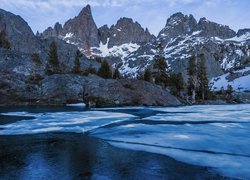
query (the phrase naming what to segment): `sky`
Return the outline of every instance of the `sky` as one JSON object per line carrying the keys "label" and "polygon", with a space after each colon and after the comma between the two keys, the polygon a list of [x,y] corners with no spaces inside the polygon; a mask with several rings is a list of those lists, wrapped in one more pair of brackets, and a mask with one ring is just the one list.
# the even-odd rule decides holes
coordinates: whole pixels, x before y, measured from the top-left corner
{"label": "sky", "polygon": [[21,16],[31,27],[34,32],[38,31],[41,32],[50,26],[54,26],[57,21],[63,24],[69,19],[75,17],[80,12],[82,8],[89,4],[91,5],[93,17],[98,27],[99,27],[105,24],[111,25],[116,23],[119,18],[124,17],[129,17],[141,24],[143,28],[147,27],[151,33],[158,35],[159,31],[165,26],[167,18],[178,11],[188,15],[192,14],[198,21],[200,17],[205,17],[209,20],[229,26],[236,31],[242,28],[250,28],[250,0],[0,0],[0,8]]}

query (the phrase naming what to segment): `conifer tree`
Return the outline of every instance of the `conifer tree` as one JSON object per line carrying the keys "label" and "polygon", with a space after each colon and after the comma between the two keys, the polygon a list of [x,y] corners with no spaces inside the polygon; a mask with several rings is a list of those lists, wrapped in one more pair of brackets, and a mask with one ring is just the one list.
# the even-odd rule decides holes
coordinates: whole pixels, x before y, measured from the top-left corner
{"label": "conifer tree", "polygon": [[188,67],[188,76],[189,74],[188,83],[188,93],[190,97],[191,95],[192,103],[195,103],[196,99],[196,92],[198,83],[197,74],[197,67],[196,56],[194,55],[192,55],[189,60]]}
{"label": "conifer tree", "polygon": [[31,56],[32,60],[37,64],[35,65],[41,65],[42,63],[40,58],[38,54],[37,53],[33,53]]}
{"label": "conifer tree", "polygon": [[7,38],[6,35],[5,31],[0,31],[0,48],[10,49],[11,47],[10,43]]}
{"label": "conifer tree", "polygon": [[92,63],[83,73],[84,76],[88,76],[90,74],[97,74],[96,70],[92,65]]}
{"label": "conifer tree", "polygon": [[107,61],[105,60],[103,60],[101,64],[100,70],[99,68],[97,75],[98,73],[98,76],[102,77],[106,79],[108,79],[112,77],[112,73],[109,65]]}
{"label": "conifer tree", "polygon": [[200,97],[203,101],[208,97],[209,89],[208,83],[207,72],[205,62],[205,58],[204,54],[200,54],[200,61],[198,67],[198,81],[199,85],[198,89],[198,93]]}
{"label": "conifer tree", "polygon": [[116,68],[113,75],[113,79],[120,79],[121,77],[120,73],[118,68]]}
{"label": "conifer tree", "polygon": [[151,75],[152,77],[151,72],[149,69],[146,69],[143,76],[143,80],[146,81],[151,82],[151,77],[152,79]]}
{"label": "conifer tree", "polygon": [[48,62],[46,66],[46,73],[49,75],[59,73],[59,63],[57,51],[57,47],[55,41],[53,41],[50,45],[49,52],[48,54],[49,58]]}
{"label": "conifer tree", "polygon": [[168,85],[169,75],[168,69],[169,69],[167,62],[164,56],[164,49],[162,44],[160,43],[159,43],[156,48],[157,48],[157,52],[155,56],[155,62],[153,66],[153,72],[154,70],[153,76],[156,84],[158,84],[164,86]]}
{"label": "conifer tree", "polygon": [[176,96],[180,96],[180,92],[185,89],[184,88],[185,85],[183,77],[181,73],[177,73],[179,74],[170,74],[169,87],[170,85],[171,93],[174,94]]}
{"label": "conifer tree", "polygon": [[73,72],[73,73],[78,74],[81,72],[81,67],[80,60],[82,56],[81,52],[78,50],[76,52],[74,65]]}
{"label": "conifer tree", "polygon": [[226,92],[229,100],[232,100],[233,98],[233,88],[230,84],[229,86],[228,84]]}

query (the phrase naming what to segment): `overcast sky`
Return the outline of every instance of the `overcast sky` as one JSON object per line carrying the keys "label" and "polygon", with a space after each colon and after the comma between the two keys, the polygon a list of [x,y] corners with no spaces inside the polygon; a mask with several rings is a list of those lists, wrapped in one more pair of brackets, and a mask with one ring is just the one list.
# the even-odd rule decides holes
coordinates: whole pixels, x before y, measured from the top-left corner
{"label": "overcast sky", "polygon": [[59,22],[63,24],[65,21],[77,15],[83,7],[90,3],[94,19],[98,27],[106,24],[110,25],[115,24],[120,17],[130,17],[139,22],[144,28],[148,27],[151,33],[157,35],[161,29],[165,26],[167,18],[174,13],[178,12],[182,12],[185,14],[193,14],[196,19],[203,17],[221,24],[229,25],[232,29],[237,30],[241,28],[250,28],[250,0],[0,0],[0,8],[10,11],[23,17],[30,25],[34,32],[38,30],[41,32],[49,26],[54,26],[55,22]]}

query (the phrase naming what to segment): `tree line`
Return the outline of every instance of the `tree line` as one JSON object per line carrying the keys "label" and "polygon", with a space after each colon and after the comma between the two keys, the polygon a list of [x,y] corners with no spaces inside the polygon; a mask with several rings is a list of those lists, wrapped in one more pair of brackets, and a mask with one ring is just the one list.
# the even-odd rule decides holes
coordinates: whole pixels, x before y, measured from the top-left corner
{"label": "tree line", "polygon": [[[187,71],[188,79],[186,84],[183,78],[182,73],[174,73],[169,66],[167,61],[164,56],[163,50],[161,46],[158,47],[158,52],[155,56],[154,63],[151,68],[146,68],[143,74],[138,76],[138,79],[150,82],[161,86],[170,90],[172,94],[183,99],[185,95],[187,100],[192,103],[196,103],[198,101],[203,101],[215,98],[215,94],[210,91],[205,57],[203,53],[198,54],[194,54],[189,58]],[[72,73],[82,75],[95,74],[106,79],[118,79],[123,78],[120,73],[118,67],[114,68],[116,69],[111,68],[109,64],[104,58],[96,57],[96,61],[97,61],[101,64],[98,70],[91,66],[84,70],[81,69],[81,61],[83,54],[78,50],[76,50],[74,65],[72,69]],[[48,62],[45,69],[47,75],[57,74],[61,72],[60,69],[56,43],[53,41],[50,45],[49,49],[48,58]],[[232,94],[232,87],[228,87],[227,94]],[[32,58],[37,59],[37,56]]]}
{"label": "tree line", "polygon": [[[95,74],[106,79],[112,78],[115,79],[120,79],[121,77],[119,70],[116,67],[113,71],[110,67],[110,66],[107,61],[103,58],[96,58],[96,62],[97,61],[101,63],[101,65],[97,72],[96,69],[94,67],[90,66],[85,70],[82,70],[81,67],[81,59],[83,56],[83,55],[78,49],[75,54],[74,67],[73,65],[72,72],[73,74],[86,75],[91,74]],[[54,41],[53,40],[49,47],[48,57],[48,61],[45,68],[45,71],[47,75],[60,74],[61,72],[59,60],[58,55],[56,42]]]}

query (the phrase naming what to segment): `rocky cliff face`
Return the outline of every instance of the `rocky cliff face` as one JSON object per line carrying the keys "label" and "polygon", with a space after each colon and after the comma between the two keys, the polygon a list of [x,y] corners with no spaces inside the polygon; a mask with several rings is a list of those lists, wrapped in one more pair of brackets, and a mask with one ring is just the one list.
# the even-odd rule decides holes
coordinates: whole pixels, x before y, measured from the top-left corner
{"label": "rocky cliff face", "polygon": [[104,40],[100,42],[104,44],[108,43],[108,48],[112,48],[114,46],[119,46],[123,44],[130,43],[134,43],[139,44],[148,42],[155,38],[154,37],[154,36],[150,34],[147,28],[144,30],[138,22],[134,22],[131,18],[120,18],[115,25],[113,25],[109,28],[106,26],[101,27],[99,30],[100,39]]}
{"label": "rocky cliff face", "polygon": [[90,56],[98,56],[109,57],[112,59],[116,58],[114,63],[118,64],[122,61],[125,56],[138,49],[139,46],[155,39],[153,35],[149,33],[148,29],[143,29],[138,22],[134,22],[131,18],[122,18],[118,20],[116,24],[111,26],[110,28],[106,25],[102,26],[98,30],[93,19],[90,6],[85,6],[78,16],[66,22],[63,27],[58,23],[56,24],[54,28],[50,27],[43,32],[42,35],[43,38],[54,37],[58,37],[64,40],[68,43],[76,45],[85,55]]}
{"label": "rocky cliff face", "polygon": [[39,52],[40,50],[39,40],[36,38],[31,29],[25,21],[19,16],[17,16],[9,12],[0,9],[0,31],[5,31],[6,34],[13,50],[19,51],[24,53],[35,52]]}
{"label": "rocky cliff face", "polygon": [[42,35],[43,38],[53,37],[57,37],[66,41],[67,43],[76,45],[83,52],[87,55],[91,55],[90,52],[90,48],[99,46],[98,28],[97,27],[94,21],[92,15],[91,8],[89,5],[82,9],[82,10],[78,15],[72,19],[68,20],[63,26],[63,28],[61,24],[57,23],[55,24],[54,28],[50,27],[43,32]]}
{"label": "rocky cliff face", "polygon": [[250,34],[248,29],[241,30],[237,33],[232,30],[227,26],[222,25],[209,21],[202,17],[197,24],[197,22],[192,15],[187,16],[177,12],[168,19],[166,25],[159,34],[157,38],[154,42],[141,46],[138,50],[133,52],[126,57],[123,64],[120,69],[120,71],[129,76],[135,76],[143,72],[147,67],[151,67],[154,62],[154,56],[160,43],[163,47],[163,53],[173,72],[181,72],[186,80],[187,80],[186,70],[189,57],[193,54],[198,54],[203,53],[205,56],[208,73],[210,80],[214,77],[222,74],[226,71],[233,69],[241,65],[250,54],[249,46]]}
{"label": "rocky cliff face", "polygon": [[185,34],[190,34],[195,30],[197,26],[197,22],[192,15],[188,16],[183,14],[179,12],[180,13],[173,14],[167,21],[166,25],[160,32],[157,39],[163,42],[168,41],[172,38],[177,38],[175,37],[181,36]]}
{"label": "rocky cliff face", "polygon": [[[61,104],[83,102],[95,102],[97,106],[103,107],[108,106],[141,105],[178,105],[181,103],[166,90],[156,85],[142,81],[132,80],[109,80],[103,79],[97,76],[82,76],[71,73],[75,64],[75,58],[77,47],[71,43],[66,43],[68,37],[72,41],[72,37],[76,38],[80,44],[86,42],[88,46],[94,46],[99,43],[99,37],[98,30],[93,23],[89,5],[76,17],[68,22],[62,27],[58,22],[54,28],[48,28],[42,37],[34,35],[26,22],[20,17],[2,10],[0,12],[0,30],[6,31],[6,38],[11,42],[11,49],[0,48],[0,105],[15,105],[40,104],[44,105],[51,104],[56,105]],[[48,59],[49,46],[53,40],[56,44],[59,63],[60,74],[46,75],[45,70]],[[100,63],[96,61],[88,59],[84,55],[80,60],[82,70],[91,66],[95,68],[100,68]],[[39,60],[33,58],[33,53],[37,53]],[[70,28],[72,34],[68,34]],[[126,42],[125,38],[120,41]],[[147,35],[147,30],[144,34]]]}
{"label": "rocky cliff face", "polygon": [[[129,18],[122,18],[118,20],[116,24],[109,27],[105,25],[101,27],[97,30],[92,17],[90,8],[88,6],[79,14],[88,14],[79,18],[75,18],[66,23],[62,29],[59,24],[43,33],[45,38],[46,35],[60,37],[69,43],[77,45],[86,55],[91,56],[91,55],[105,57],[113,67],[119,67],[120,72],[125,75],[131,77],[135,77],[142,73],[147,68],[151,68],[154,62],[154,57],[158,50],[159,43],[163,46],[163,53],[173,72],[181,72],[187,81],[186,69],[189,57],[193,54],[198,54],[202,53],[205,55],[209,78],[211,79],[222,74],[227,71],[241,65],[250,54],[249,46],[250,42],[250,29],[239,30],[238,34],[227,26],[218,24],[210,21],[205,18],[201,18],[198,22],[192,15],[185,15],[181,13],[174,14],[168,18],[165,27],[159,33],[157,38],[150,34],[147,29],[142,28],[139,23],[135,22]],[[89,43],[90,46],[84,47],[78,43],[87,37],[85,36],[75,36],[73,32],[78,31],[84,34],[83,31],[88,33],[91,28],[93,35],[89,35],[88,38],[92,38],[94,43]],[[87,19],[91,19],[88,29],[81,27],[80,22],[86,25]]]}

